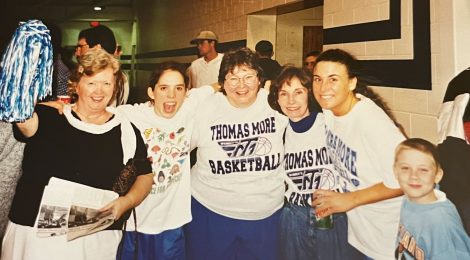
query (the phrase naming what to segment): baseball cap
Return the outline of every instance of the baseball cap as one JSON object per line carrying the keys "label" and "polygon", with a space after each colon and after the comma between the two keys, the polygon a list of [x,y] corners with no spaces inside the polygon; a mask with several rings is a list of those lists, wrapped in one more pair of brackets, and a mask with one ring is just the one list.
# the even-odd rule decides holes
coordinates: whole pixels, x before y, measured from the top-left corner
{"label": "baseball cap", "polygon": [[206,40],[213,40],[218,41],[218,37],[217,36],[214,32],[210,31],[201,31],[194,39],[190,41],[190,44],[195,44],[199,41]]}
{"label": "baseball cap", "polygon": [[266,40],[262,40],[258,42],[255,47],[255,50],[261,52],[269,52],[273,51],[273,47],[272,43]]}

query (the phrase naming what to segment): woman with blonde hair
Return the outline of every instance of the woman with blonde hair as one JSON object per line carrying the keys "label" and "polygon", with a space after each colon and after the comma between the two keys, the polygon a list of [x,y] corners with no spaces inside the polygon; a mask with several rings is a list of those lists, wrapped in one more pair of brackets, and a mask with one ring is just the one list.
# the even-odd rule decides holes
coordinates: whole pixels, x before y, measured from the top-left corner
{"label": "woman with blonde hair", "polygon": [[[148,193],[152,183],[151,168],[147,159],[145,146],[139,132],[130,122],[107,106],[112,103],[122,85],[122,74],[119,63],[113,56],[100,49],[92,49],[80,57],[78,66],[71,76],[69,87],[75,101],[73,105],[66,105],[62,114],[58,114],[56,109],[42,105],[36,105],[33,117],[22,123],[16,123],[14,127],[15,137],[26,143],[23,164],[23,174],[18,183],[9,216],[10,219],[3,242],[2,259],[115,259],[124,221],[123,215],[142,201]],[[103,207],[102,211],[110,210],[116,221],[105,230],[81,237],[69,242],[64,235],[44,238],[36,236],[37,229],[33,227],[39,210],[42,194],[51,177],[63,179],[105,190],[112,190],[116,186],[122,171],[131,161],[137,176],[129,191]]]}

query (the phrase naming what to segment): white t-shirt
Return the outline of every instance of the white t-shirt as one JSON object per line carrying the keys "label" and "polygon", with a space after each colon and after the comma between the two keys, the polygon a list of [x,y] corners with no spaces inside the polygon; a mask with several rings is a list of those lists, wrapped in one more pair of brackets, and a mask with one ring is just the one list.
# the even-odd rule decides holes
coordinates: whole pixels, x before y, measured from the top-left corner
{"label": "white t-shirt", "polygon": [[261,89],[256,100],[250,107],[241,109],[233,107],[222,93],[218,93],[206,99],[200,108],[196,117],[193,137],[191,141],[191,147],[198,147],[197,154],[197,162],[191,171],[191,186],[192,194],[196,200],[212,211],[230,218],[248,220],[257,220],[265,218],[271,215],[283,205],[284,189],[282,163],[284,154],[282,137],[288,121],[286,117],[269,107],[267,100],[267,91]]}
{"label": "white t-shirt", "polygon": [[193,87],[199,87],[205,85],[210,85],[214,83],[218,82],[218,78],[219,72],[220,67],[223,56],[223,54],[218,53],[216,58],[208,62],[205,61],[204,57],[199,58],[193,61],[189,69],[191,74],[191,83]]}
{"label": "white t-shirt", "polygon": [[[148,234],[157,234],[167,230],[180,227],[191,220],[190,205],[190,163],[189,159],[190,139],[192,132],[194,114],[199,103],[214,92],[212,87],[206,86],[191,90],[177,113],[170,120],[156,115],[153,106],[150,102],[133,105],[123,105],[118,107],[141,132],[144,141],[147,147],[148,158],[152,163],[152,169],[154,174],[154,182],[151,192],[141,204],[136,208],[137,226],[137,231]],[[127,231],[135,231],[134,219],[132,215],[127,222]]]}
{"label": "white t-shirt", "polygon": [[[326,127],[327,147],[336,171],[341,179],[341,188],[345,191],[354,191],[366,188],[381,182],[389,188],[400,188],[393,174],[394,151],[396,146],[405,139],[399,130],[381,108],[376,105],[373,101],[366,97],[358,95],[359,101],[347,115],[336,117],[330,110],[324,110]],[[347,212],[348,218],[348,242],[366,255],[375,259],[394,259],[395,240],[398,228],[400,210],[402,197],[399,197],[357,207]]]}
{"label": "white t-shirt", "polygon": [[338,177],[334,172],[332,163],[327,151],[325,134],[324,117],[322,113],[318,113],[314,123],[308,130],[302,133],[298,133],[293,130],[290,124],[287,127],[285,135],[285,153],[284,166],[288,188],[285,195],[289,203],[300,206],[311,206],[312,194],[316,189],[320,189],[340,191]]}

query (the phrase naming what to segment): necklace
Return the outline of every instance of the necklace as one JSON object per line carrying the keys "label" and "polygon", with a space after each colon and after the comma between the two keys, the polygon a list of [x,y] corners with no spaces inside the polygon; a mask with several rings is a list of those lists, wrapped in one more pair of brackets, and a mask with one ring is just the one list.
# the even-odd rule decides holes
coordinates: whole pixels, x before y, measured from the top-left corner
{"label": "necklace", "polygon": [[85,115],[79,112],[79,109],[77,105],[74,105],[72,109],[79,117],[83,122],[97,124],[103,124],[109,120],[110,114],[109,112],[105,110],[101,113],[99,114],[95,114],[88,116]]}

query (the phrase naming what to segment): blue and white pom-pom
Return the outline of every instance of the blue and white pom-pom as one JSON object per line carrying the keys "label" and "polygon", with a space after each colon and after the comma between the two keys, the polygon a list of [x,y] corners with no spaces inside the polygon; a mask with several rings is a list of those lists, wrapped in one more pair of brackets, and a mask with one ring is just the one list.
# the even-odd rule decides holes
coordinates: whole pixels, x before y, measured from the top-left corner
{"label": "blue and white pom-pom", "polygon": [[53,63],[51,39],[48,28],[39,20],[31,20],[27,22],[21,22],[19,27],[16,30],[11,41],[8,46],[0,64],[0,121],[13,122],[21,122],[32,117],[34,110],[35,103],[39,100],[52,93],[52,81]]}

